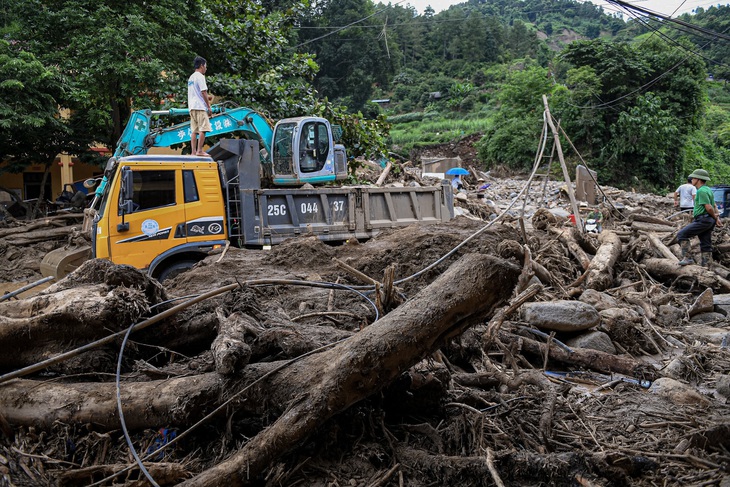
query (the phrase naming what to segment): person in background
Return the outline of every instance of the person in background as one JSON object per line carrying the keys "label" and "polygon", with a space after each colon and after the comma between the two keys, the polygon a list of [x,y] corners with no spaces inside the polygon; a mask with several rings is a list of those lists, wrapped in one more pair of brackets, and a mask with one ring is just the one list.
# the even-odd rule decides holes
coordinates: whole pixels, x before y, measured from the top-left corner
{"label": "person in background", "polygon": [[706,184],[710,179],[708,172],[702,169],[697,169],[689,176],[689,180],[696,189],[693,212],[693,221],[678,232],[677,240],[681,248],[682,259],[678,265],[687,265],[695,263],[690,251],[691,247],[690,238],[696,236],[700,239],[701,265],[708,268],[712,260],[712,231],[716,226],[723,227],[718,210],[715,204],[713,192]]}
{"label": "person in background", "polygon": [[602,233],[603,214],[600,209],[593,209],[586,215],[586,230],[592,233]]}
{"label": "person in background", "polygon": [[194,71],[188,80],[188,108],[190,113],[191,125],[191,154],[198,156],[210,156],[203,149],[205,141],[205,134],[212,130],[209,118],[212,113],[212,109],[210,103],[211,96],[208,95],[208,91],[205,76],[207,69],[207,63],[205,59],[197,55],[194,60]]}
{"label": "person in background", "polygon": [[695,186],[691,184],[691,178],[688,178],[686,183],[679,186],[674,194],[674,206],[679,207],[681,211],[686,212],[691,214],[690,210],[694,210],[694,201],[697,190]]}
{"label": "person in background", "polygon": [[451,182],[452,186],[455,191],[460,191],[463,187],[463,183],[461,180],[461,176],[457,174],[453,178]]}

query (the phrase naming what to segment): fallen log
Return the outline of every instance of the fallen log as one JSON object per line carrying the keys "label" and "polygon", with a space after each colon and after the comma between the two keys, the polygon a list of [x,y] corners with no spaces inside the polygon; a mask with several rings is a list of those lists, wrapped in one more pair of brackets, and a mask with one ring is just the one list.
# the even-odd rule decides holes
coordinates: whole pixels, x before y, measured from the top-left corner
{"label": "fallen log", "polygon": [[628,221],[632,223],[639,222],[650,223],[665,226],[672,226],[676,227],[673,223],[663,218],[656,217],[640,213],[634,213],[628,216]]}
{"label": "fallen log", "polygon": [[664,258],[677,262],[680,260],[677,257],[657,236],[650,233],[645,232],[641,232],[661,255]]}
{"label": "fallen log", "polygon": [[[519,243],[513,240],[502,240],[497,247],[497,251],[500,256],[504,258],[510,258],[514,257],[524,264],[525,254],[525,248]],[[542,283],[548,286],[555,285],[551,274],[544,266],[532,259],[530,259],[531,266],[535,274]]]}
{"label": "fallen log", "polygon": [[211,347],[217,372],[225,375],[230,374],[249,363],[252,353],[250,345],[245,340],[245,335],[254,336],[262,329],[255,320],[249,316],[241,313],[235,313],[226,317],[221,309],[216,309],[219,325],[218,334]]}
{"label": "fallen log", "polygon": [[25,225],[0,229],[0,239],[9,235],[19,235],[28,233],[41,228],[52,227],[64,227],[68,225],[67,221],[75,219],[80,221],[83,217],[83,214],[61,215],[35,220]]}
{"label": "fallen log", "polygon": [[613,286],[613,269],[617,260],[621,254],[622,247],[622,243],[618,235],[610,231],[604,231],[600,237],[601,244],[595,256],[592,260],[587,271],[588,275],[586,279],[586,288],[601,291]]}
{"label": "fallen log", "polygon": [[649,223],[634,221],[631,225],[631,227],[634,231],[641,232],[671,233],[677,230],[677,226],[663,224]]}
{"label": "fallen log", "polygon": [[106,260],[92,260],[85,263],[72,274],[34,296],[21,300],[0,302],[0,349],[14,352],[0,354],[0,369],[16,369],[42,361],[53,355],[67,350],[79,342],[85,343],[108,335],[112,332],[122,330],[134,323],[149,310],[150,305],[166,300],[164,289],[156,282],[131,266],[117,266]]}
{"label": "fallen log", "polygon": [[[327,351],[305,357],[241,393],[240,387],[214,373],[139,383],[122,384],[120,393],[128,428],[135,429],[157,427],[161,424],[180,425],[189,424],[220,404],[225,391],[227,396],[236,395],[236,411],[271,414],[282,413],[275,423],[255,437],[236,454],[225,462],[189,481],[189,485],[220,485],[223,477],[229,485],[242,485],[255,478],[279,456],[296,446],[333,415],[385,387],[407,370],[474,323],[481,322],[509,296],[517,281],[519,268],[488,256],[470,255],[465,257],[419,294],[377,322]],[[65,384],[28,380],[16,380],[0,385],[0,414],[12,425],[34,425],[47,429],[56,421],[81,424],[90,423],[101,429],[119,429],[114,383],[87,383]],[[248,364],[238,379],[237,384],[251,384],[280,367],[280,363]]]}
{"label": "fallen log", "polygon": [[669,259],[663,259],[653,258],[651,259],[645,259],[642,264],[650,274],[659,279],[674,281],[679,278],[684,278],[694,280],[702,287],[709,288],[718,291],[730,292],[730,280],[725,279],[713,272],[698,265],[693,265],[681,266]]}
{"label": "fallen log", "polygon": [[617,373],[643,380],[653,380],[658,377],[658,371],[649,364],[625,356],[615,355],[591,349],[574,348],[569,352],[556,345],[542,343],[522,335],[518,335],[505,331],[500,331],[498,337],[504,344],[514,344],[521,347],[523,351],[542,357],[547,355],[549,359],[557,360],[562,363],[586,367],[596,371],[608,373]]}
{"label": "fallen log", "polygon": [[[35,426],[46,431],[57,421],[69,424],[90,424],[99,430],[109,431],[121,428],[117,408],[115,382],[102,383],[94,382],[67,384],[55,382],[19,379],[0,385],[0,413],[11,426]],[[188,377],[121,384],[120,391],[127,427],[132,430],[151,428],[155,429],[162,425],[178,426],[191,424],[208,412],[228,385],[215,372]]]}
{"label": "fallen log", "polygon": [[[58,482],[61,487],[69,486],[88,485],[92,484],[100,477],[105,477],[121,470],[127,466],[117,464],[115,465],[96,465],[73,470],[69,470],[62,472],[58,475]],[[159,485],[173,485],[190,476],[184,465],[164,462],[165,463],[150,462],[144,466]],[[129,478],[122,479],[126,487],[146,487],[150,483],[145,479],[139,479],[139,472],[133,469]]]}
{"label": "fallen log", "polygon": [[462,259],[415,297],[351,338],[322,353],[306,357],[272,377],[265,387],[270,393],[272,409],[282,411],[276,422],[254,437],[235,454],[218,465],[181,484],[189,486],[245,485],[252,481],[277,458],[307,438],[326,420],[386,386],[407,369],[435,351],[449,339],[460,334],[476,320],[481,321],[509,296],[517,280],[519,268],[488,256],[470,255]]}
{"label": "fallen log", "polygon": [[37,295],[20,301],[5,301],[0,304],[0,349],[14,352],[0,354],[0,369],[15,369],[39,362],[57,353],[71,348],[68,343],[85,342],[108,335],[110,330],[118,331],[136,322],[150,307],[143,292],[135,288],[118,287],[111,289],[102,285],[86,285],[75,289],[70,289],[47,295]]}
{"label": "fallen log", "polygon": [[553,234],[557,236],[559,241],[568,248],[569,252],[574,256],[584,270],[588,269],[590,265],[590,259],[587,254],[573,237],[571,232],[567,229],[563,228],[549,227],[549,229]]}
{"label": "fallen log", "polygon": [[388,161],[385,168],[384,167],[383,171],[378,179],[375,184],[375,186],[381,186],[386,179],[392,167],[392,162]]}
{"label": "fallen log", "polygon": [[73,226],[65,226],[63,227],[55,228],[19,233],[13,233],[2,238],[2,241],[12,245],[20,246],[34,244],[42,241],[51,240],[59,240],[64,239],[79,229]]}

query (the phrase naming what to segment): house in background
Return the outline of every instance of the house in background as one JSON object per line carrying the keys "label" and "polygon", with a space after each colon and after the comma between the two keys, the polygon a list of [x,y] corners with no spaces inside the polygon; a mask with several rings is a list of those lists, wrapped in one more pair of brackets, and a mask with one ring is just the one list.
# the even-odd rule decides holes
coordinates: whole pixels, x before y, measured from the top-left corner
{"label": "house in background", "polygon": [[[44,193],[45,198],[52,201],[59,196],[67,184],[73,185],[75,181],[87,179],[101,174],[103,169],[94,165],[90,165],[80,162],[78,158],[67,154],[60,154],[56,158],[50,169],[46,182]],[[29,165],[22,173],[0,172],[0,186],[13,191],[23,200],[38,199],[45,169],[43,164]],[[104,147],[96,147],[91,149],[103,156],[111,156],[110,150]],[[1,170],[5,163],[0,163]]]}
{"label": "house in background", "polygon": [[[81,162],[77,157],[66,154],[60,154],[56,158],[49,172],[44,193],[46,199],[53,201],[60,196],[66,185],[72,185],[77,182],[103,174],[103,168]],[[23,201],[38,198],[44,173],[44,164],[29,165],[22,173],[0,172],[0,187],[14,191]],[[173,150],[169,148],[151,148],[148,154],[180,154],[182,150]],[[90,149],[106,159],[112,155],[111,150],[105,147],[94,147]],[[5,163],[0,163],[0,171],[3,167]],[[73,191],[81,189],[78,185]]]}

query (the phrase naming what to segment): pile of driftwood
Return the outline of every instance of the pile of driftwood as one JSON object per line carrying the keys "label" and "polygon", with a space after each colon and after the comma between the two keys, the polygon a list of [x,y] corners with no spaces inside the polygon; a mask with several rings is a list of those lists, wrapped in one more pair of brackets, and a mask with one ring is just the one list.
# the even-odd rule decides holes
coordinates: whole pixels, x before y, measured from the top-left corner
{"label": "pile of driftwood", "polygon": [[392,486],[399,485],[719,485],[730,465],[728,408],[730,359],[723,294],[730,291],[724,256],[725,233],[718,230],[713,267],[677,266],[676,224],[640,211],[606,209],[602,234],[582,234],[563,217],[541,209],[527,221],[506,217],[485,229],[485,222],[460,218],[446,225],[398,229],[365,243],[330,247],[311,237],[289,241],[268,252],[230,249],[224,256],[214,256],[164,286],[132,268],[92,260],[62,281],[29,298],[0,301],[0,349],[10,352],[0,354],[0,485],[314,485]]}

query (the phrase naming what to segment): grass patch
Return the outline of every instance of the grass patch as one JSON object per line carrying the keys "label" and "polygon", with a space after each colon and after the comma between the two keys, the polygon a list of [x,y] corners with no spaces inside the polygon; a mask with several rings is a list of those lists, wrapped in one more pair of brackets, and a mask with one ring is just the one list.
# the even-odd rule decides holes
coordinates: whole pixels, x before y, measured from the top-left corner
{"label": "grass patch", "polygon": [[416,147],[447,143],[475,133],[483,133],[487,127],[489,119],[487,113],[479,113],[465,114],[461,116],[455,116],[451,114],[445,116],[441,115],[425,117],[419,121],[415,121],[416,117],[411,114],[410,121],[400,122],[393,121],[390,133],[393,145],[399,147],[401,151],[407,152]]}

